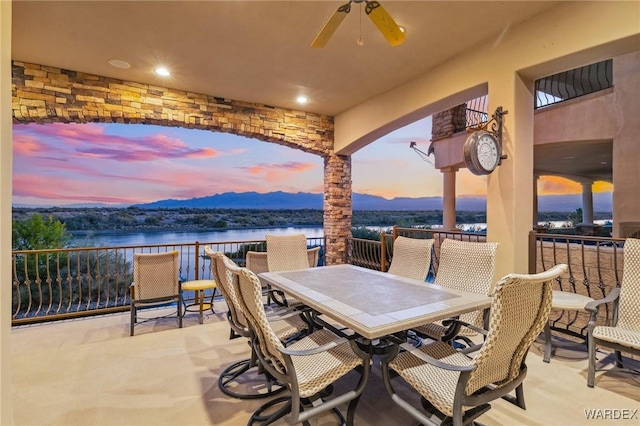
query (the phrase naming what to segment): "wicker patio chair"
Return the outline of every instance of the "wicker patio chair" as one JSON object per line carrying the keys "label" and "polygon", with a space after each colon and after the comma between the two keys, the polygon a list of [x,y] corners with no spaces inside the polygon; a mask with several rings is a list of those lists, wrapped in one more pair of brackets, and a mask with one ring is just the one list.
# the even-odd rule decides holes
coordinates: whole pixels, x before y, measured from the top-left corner
{"label": "wicker patio chair", "polygon": [[[234,262],[221,252],[213,251],[210,247],[205,247],[205,253],[211,260],[211,267],[217,284],[228,306],[227,317],[230,327],[230,339],[241,337],[247,338],[251,347],[251,357],[234,363],[223,370],[220,374],[218,380],[218,385],[221,391],[227,395],[240,399],[253,399],[271,396],[285,388],[274,382],[269,376],[265,376],[265,386],[254,387],[254,392],[242,392],[234,390],[237,384],[246,378],[245,374],[253,374],[257,368],[259,374],[263,374],[250,341],[251,334],[247,320],[243,313],[235,288],[233,280],[238,278],[233,273],[237,267]],[[279,339],[286,340],[305,334],[307,330],[307,323],[301,319],[298,313],[291,315],[281,312],[275,312],[269,319]]]}
{"label": "wicker patio chair", "polygon": [[[254,344],[259,360],[267,371],[281,383],[286,383],[290,391],[290,397],[275,399],[264,405],[254,412],[248,424],[259,422],[263,425],[269,424],[290,413],[288,421],[292,424],[303,422],[320,413],[332,410],[338,415],[342,423],[346,422],[337,407],[349,401],[348,413],[346,423],[352,425],[355,408],[369,376],[371,355],[361,351],[355,343],[343,337],[339,337],[324,328],[285,347],[274,331],[266,317],[262,300],[261,286],[257,276],[247,268],[242,268],[239,272],[238,286],[240,298],[254,333]],[[354,369],[359,369],[361,376],[356,388],[324,400],[333,384]],[[280,408],[274,410],[280,404]]]}
{"label": "wicker patio chair", "polygon": [[[277,272],[304,269],[311,267],[307,252],[307,240],[304,234],[281,235],[266,235],[267,255],[267,264],[269,272]],[[278,291],[274,291],[270,293],[271,299],[278,304],[284,306],[301,306],[301,304],[297,299]]]}
{"label": "wicker patio chair", "polygon": [[[498,243],[468,242],[451,239],[444,239],[441,244],[439,264],[434,283],[441,286],[490,296],[492,288],[495,265],[495,259]],[[413,329],[418,335],[436,340],[449,341],[456,337],[468,341],[467,337],[477,334],[473,330],[466,328],[458,331],[457,322],[446,321],[423,325]],[[460,316],[461,321],[472,324],[477,327],[484,327],[484,318],[482,310],[464,314]]]}
{"label": "wicker patio chair", "polygon": [[[384,385],[394,401],[420,422],[426,425],[449,424],[456,426],[473,423],[474,419],[491,408],[489,401],[504,397],[524,409],[523,381],[527,372],[525,361],[529,348],[543,328],[548,318],[551,307],[552,281],[567,269],[566,265],[561,264],[543,273],[531,275],[510,274],[501,279],[497,284],[491,307],[487,335],[482,345],[460,352],[444,342],[436,342],[417,348],[406,343],[401,346],[406,349],[393,358],[393,354],[381,361]],[[394,371],[422,396],[422,404],[429,416],[412,405],[396,393],[391,382],[391,371]],[[516,398],[507,395],[515,389]],[[474,357],[467,356],[472,350],[476,353]]]}
{"label": "wicker patio chair", "polygon": [[432,248],[434,243],[434,239],[418,239],[399,236],[394,240],[393,247],[393,255],[390,267],[387,272],[416,280],[425,281],[431,266],[431,260]]}
{"label": "wicker patio chair", "polygon": [[172,302],[177,302],[176,312],[179,328],[182,328],[182,306],[181,283],[179,277],[179,260],[177,251],[162,253],[134,253],[133,281],[130,287],[130,311],[131,315],[130,336],[134,336],[134,328],[137,324],[174,315],[173,313],[151,318],[144,318],[139,322],[138,309],[142,307],[160,306]]}
{"label": "wicker patio chair", "polygon": [[[246,267],[252,271],[257,275],[263,272],[268,272],[269,270],[267,259],[267,252],[248,251],[246,254]],[[320,247],[314,247],[306,250],[309,267],[318,267]],[[263,282],[263,289],[267,295],[267,304],[270,304],[272,297],[272,292],[269,285]],[[283,298],[281,291],[280,293],[276,293],[275,297],[277,297],[280,304],[288,304]],[[290,298],[291,306],[296,304],[294,299]]]}
{"label": "wicker patio chair", "polygon": [[[617,368],[624,368],[621,352],[640,355],[640,312],[638,308],[640,304],[640,239],[627,238],[624,244],[624,262],[621,286],[612,290],[605,298],[588,303],[584,309],[592,313],[588,326],[589,361],[587,383],[589,387],[594,387],[596,366],[596,345],[604,346],[614,349]],[[612,322],[609,326],[597,325],[597,316],[599,308],[605,304],[613,301]],[[637,374],[638,370],[629,369]]]}

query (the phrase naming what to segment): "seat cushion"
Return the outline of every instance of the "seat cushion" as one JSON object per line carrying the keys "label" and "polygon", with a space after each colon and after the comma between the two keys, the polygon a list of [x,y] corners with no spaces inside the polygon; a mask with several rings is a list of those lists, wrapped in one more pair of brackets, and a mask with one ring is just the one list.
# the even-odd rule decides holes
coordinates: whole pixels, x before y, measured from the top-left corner
{"label": "seat cushion", "polygon": [[619,327],[596,326],[593,331],[593,337],[600,340],[614,343],[631,348],[636,350],[640,350],[640,332],[638,331],[630,330]]}
{"label": "seat cushion", "polygon": [[299,316],[294,316],[279,320],[269,322],[271,327],[278,338],[283,341],[299,333],[308,329],[308,324]]}
{"label": "seat cushion", "polygon": [[[315,395],[362,363],[362,358],[355,354],[347,341],[327,351],[307,356],[291,356],[298,380],[300,397],[304,398]],[[323,329],[315,332],[311,335],[295,342],[286,348],[294,350],[307,350],[316,348],[337,339],[333,333]]]}
{"label": "seat cushion", "polygon": [[[395,371],[408,383],[413,387],[438,410],[448,416],[454,415],[452,411],[455,391],[460,374],[456,371],[445,370],[431,365],[408,352],[402,352],[388,365]],[[418,349],[433,358],[449,364],[465,366],[472,364],[472,360],[465,355],[458,352],[449,345],[441,342],[431,343]]]}

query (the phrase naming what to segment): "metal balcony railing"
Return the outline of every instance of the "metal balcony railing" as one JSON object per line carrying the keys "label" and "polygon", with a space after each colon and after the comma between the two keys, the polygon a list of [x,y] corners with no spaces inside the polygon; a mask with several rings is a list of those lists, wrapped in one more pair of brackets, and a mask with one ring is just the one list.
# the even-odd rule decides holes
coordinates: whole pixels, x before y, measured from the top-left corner
{"label": "metal balcony railing", "polygon": [[[620,286],[622,278],[624,247],[625,239],[604,237],[572,236],[531,232],[530,240],[530,272],[541,272],[549,269],[557,263],[564,263],[568,265],[568,270],[555,283],[554,290],[568,291],[588,296],[597,299],[603,298],[614,288]],[[586,312],[553,310],[550,316],[551,325],[552,329],[583,340],[587,334],[587,324],[589,320],[589,316]],[[605,324],[611,320],[611,306],[607,306],[606,309],[602,309],[599,322]]]}
{"label": "metal balcony railing", "polygon": [[609,88],[613,86],[613,64],[611,59],[556,74],[536,80],[535,85],[535,109],[537,109],[562,102]]}
{"label": "metal balcony railing", "polygon": [[[222,251],[243,267],[247,251],[266,251],[266,242],[261,241],[217,242],[200,242],[180,244],[164,244],[140,246],[101,247],[12,251],[12,325],[16,325],[123,311],[129,310],[129,287],[132,280],[133,254],[178,251],[180,259],[180,277],[182,281],[202,279],[212,279],[209,260],[204,254],[204,246],[211,246],[214,250]],[[308,247],[322,246],[319,263],[323,265],[325,243],[324,238],[308,238]]]}
{"label": "metal balcony railing", "polygon": [[481,127],[485,123],[489,122],[488,105],[488,99],[487,95],[471,100],[466,103],[466,128],[476,128]]}
{"label": "metal balcony railing", "polygon": [[[554,289],[586,295],[595,299],[603,298],[615,287],[620,286],[622,275],[624,239],[603,237],[574,236],[538,233],[532,232],[530,238],[530,251],[529,268],[531,273],[541,272],[550,269],[554,264],[563,263],[568,264],[568,270],[554,283]],[[437,274],[441,241],[446,238],[460,239],[466,241],[480,242],[486,240],[486,235],[459,231],[444,231],[428,229],[400,228],[395,227],[391,233],[381,235],[381,241],[372,241],[352,238],[348,240],[347,262],[376,270],[386,271],[391,262],[393,255],[392,243],[395,236],[401,235],[412,238],[435,238],[432,260],[432,269],[427,277],[428,281]],[[589,318],[585,312],[553,310],[550,317],[551,325],[553,329],[583,341],[586,336],[586,328]],[[611,319],[611,307],[602,310],[598,323],[607,324]]]}

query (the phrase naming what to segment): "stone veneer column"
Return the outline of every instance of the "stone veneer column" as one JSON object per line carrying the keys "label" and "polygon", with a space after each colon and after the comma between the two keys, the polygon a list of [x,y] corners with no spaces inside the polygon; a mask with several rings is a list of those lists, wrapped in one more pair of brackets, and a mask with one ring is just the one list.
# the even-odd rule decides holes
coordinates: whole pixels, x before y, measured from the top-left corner
{"label": "stone veneer column", "polygon": [[453,108],[433,114],[432,119],[432,140],[437,140],[449,137],[455,133],[466,130],[466,104],[462,104]]}
{"label": "stone veneer column", "polygon": [[324,167],[324,192],[323,205],[324,231],[326,242],[325,264],[329,265],[345,263],[347,246],[346,241],[351,232],[352,206],[351,157],[332,154],[325,156]]}

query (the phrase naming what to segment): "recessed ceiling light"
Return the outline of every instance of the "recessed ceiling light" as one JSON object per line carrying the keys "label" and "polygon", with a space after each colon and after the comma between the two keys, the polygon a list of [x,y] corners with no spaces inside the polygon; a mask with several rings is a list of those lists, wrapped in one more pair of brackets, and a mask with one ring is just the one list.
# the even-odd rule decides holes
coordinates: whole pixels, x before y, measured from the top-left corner
{"label": "recessed ceiling light", "polygon": [[113,58],[108,60],[108,63],[113,66],[117,68],[124,69],[129,69],[131,66],[131,64],[123,60]]}
{"label": "recessed ceiling light", "polygon": [[403,26],[398,26],[399,30],[403,33],[406,33],[406,28]]}
{"label": "recessed ceiling light", "polygon": [[155,69],[155,71],[156,73],[161,76],[169,76],[170,74],[170,73],[167,68],[163,67],[159,67]]}
{"label": "recessed ceiling light", "polygon": [[296,98],[296,102],[300,104],[306,104],[308,102],[308,98],[305,96],[299,96]]}

